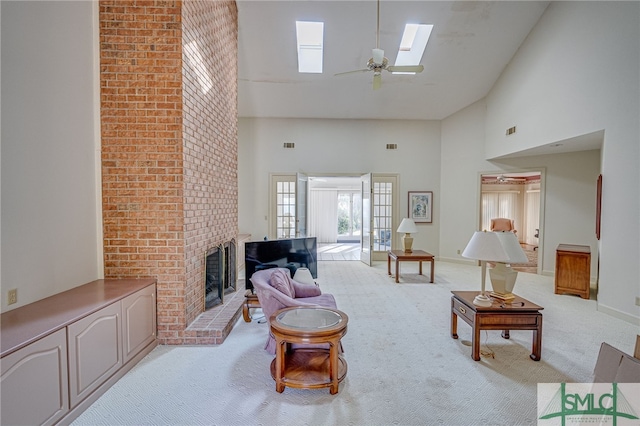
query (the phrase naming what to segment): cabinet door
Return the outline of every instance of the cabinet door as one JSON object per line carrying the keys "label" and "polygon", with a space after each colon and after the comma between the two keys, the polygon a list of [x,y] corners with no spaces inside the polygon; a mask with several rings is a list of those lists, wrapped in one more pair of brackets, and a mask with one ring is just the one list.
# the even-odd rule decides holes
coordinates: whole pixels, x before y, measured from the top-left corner
{"label": "cabinet door", "polygon": [[123,363],[125,364],[142,350],[156,339],[156,289],[155,285],[151,285],[133,294],[122,300],[123,324]]}
{"label": "cabinet door", "polygon": [[90,394],[122,366],[121,329],[121,303],[117,302],[110,305],[93,314],[86,317],[68,326],[69,362],[69,378],[70,400],[72,408]]}
{"label": "cabinet door", "polygon": [[54,424],[66,414],[69,410],[66,332],[62,329],[35,342],[1,359],[0,397],[1,401],[1,419],[3,425],[44,425]]}

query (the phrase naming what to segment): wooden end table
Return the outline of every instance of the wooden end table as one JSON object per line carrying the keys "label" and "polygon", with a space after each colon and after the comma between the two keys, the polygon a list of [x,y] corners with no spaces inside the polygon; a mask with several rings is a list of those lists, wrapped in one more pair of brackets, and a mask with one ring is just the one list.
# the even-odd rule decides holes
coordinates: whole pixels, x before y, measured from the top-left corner
{"label": "wooden end table", "polygon": [[[270,329],[276,341],[276,355],[271,364],[271,374],[276,382],[276,391],[282,393],[285,386],[310,389],[315,388],[329,387],[331,395],[338,393],[340,383],[347,374],[347,363],[340,354],[340,341],[347,331],[348,316],[339,310],[315,306],[305,306],[303,307],[291,307],[280,310],[273,314],[270,319]],[[322,349],[321,344],[328,344],[329,349]],[[296,348],[292,349],[292,344],[298,344]]]}
{"label": "wooden end table", "polygon": [[245,294],[245,300],[243,303],[243,318],[245,322],[252,322],[252,317],[250,313],[250,309],[262,308],[261,307],[260,303],[256,294],[251,292],[251,290],[247,290]]}
{"label": "wooden end table", "polygon": [[435,274],[434,271],[434,258],[432,254],[421,250],[413,250],[412,252],[408,253],[401,250],[390,250],[388,253],[388,273],[391,277],[391,259],[395,259],[395,282],[399,284],[399,263],[405,261],[419,261],[419,274],[422,275],[422,262],[425,261],[431,262],[430,278],[430,282],[433,283]]}
{"label": "wooden end table", "polygon": [[509,330],[533,330],[532,352],[529,357],[535,361],[539,361],[541,357],[542,327],[543,318],[540,312],[543,308],[521,297],[515,295],[514,299],[508,302],[493,298],[491,307],[481,307],[473,304],[473,300],[480,292],[472,291],[452,291],[453,295],[451,299],[451,332],[452,338],[457,339],[457,317],[461,318],[473,328],[472,346],[472,358],[476,361],[480,360],[480,330],[503,330],[502,337],[509,340]]}

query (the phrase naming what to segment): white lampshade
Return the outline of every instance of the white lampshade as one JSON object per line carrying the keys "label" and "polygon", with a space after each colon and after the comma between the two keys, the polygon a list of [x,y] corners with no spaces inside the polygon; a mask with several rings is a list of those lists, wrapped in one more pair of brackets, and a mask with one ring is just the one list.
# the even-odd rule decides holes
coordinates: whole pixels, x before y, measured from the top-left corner
{"label": "white lampshade", "polygon": [[462,253],[463,257],[477,260],[495,262],[509,262],[509,257],[504,248],[496,232],[476,231]]}
{"label": "white lampshade", "polygon": [[296,270],[293,279],[296,281],[303,284],[315,284],[315,282],[309,269],[307,268],[301,267]]}
{"label": "white lampshade", "polygon": [[397,230],[398,233],[417,233],[418,231],[417,227],[412,219],[406,218],[404,218],[401,223]]}
{"label": "white lampshade", "polygon": [[529,261],[519,242],[516,236],[513,232],[495,232],[495,233],[499,239],[502,246],[508,256],[508,260],[504,263],[525,263]]}
{"label": "white lampshade", "polygon": [[482,286],[481,295],[474,300],[474,304],[481,306],[490,306],[490,301],[484,295],[485,288],[486,262],[493,262],[497,265],[490,272],[493,289],[492,295],[501,298],[513,298],[512,292],[517,276],[517,272],[505,266],[506,263],[524,263],[528,261],[526,256],[519,243],[515,234],[511,232],[475,232],[462,254],[463,257],[480,260],[482,267]]}

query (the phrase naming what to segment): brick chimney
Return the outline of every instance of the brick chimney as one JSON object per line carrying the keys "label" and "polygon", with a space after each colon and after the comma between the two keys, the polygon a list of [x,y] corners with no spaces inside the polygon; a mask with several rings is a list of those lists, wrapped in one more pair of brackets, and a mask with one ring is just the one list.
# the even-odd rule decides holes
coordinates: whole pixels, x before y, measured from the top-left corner
{"label": "brick chimney", "polygon": [[198,340],[184,330],[204,309],[204,255],[207,249],[237,238],[238,221],[237,200],[237,8],[234,1],[186,0],[99,0],[102,164],[102,187],[105,277],[153,277],[158,278],[158,339],[161,344],[195,344]]}

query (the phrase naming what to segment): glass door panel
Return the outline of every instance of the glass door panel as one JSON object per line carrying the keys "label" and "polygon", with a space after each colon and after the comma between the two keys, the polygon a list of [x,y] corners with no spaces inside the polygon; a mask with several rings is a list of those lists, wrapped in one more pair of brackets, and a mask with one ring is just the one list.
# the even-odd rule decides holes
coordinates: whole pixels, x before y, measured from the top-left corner
{"label": "glass door panel", "polygon": [[368,265],[371,265],[372,255],[372,228],[371,223],[373,206],[372,202],[371,174],[362,175],[361,182],[362,212],[361,226],[362,228],[361,248],[360,257],[362,262]]}

